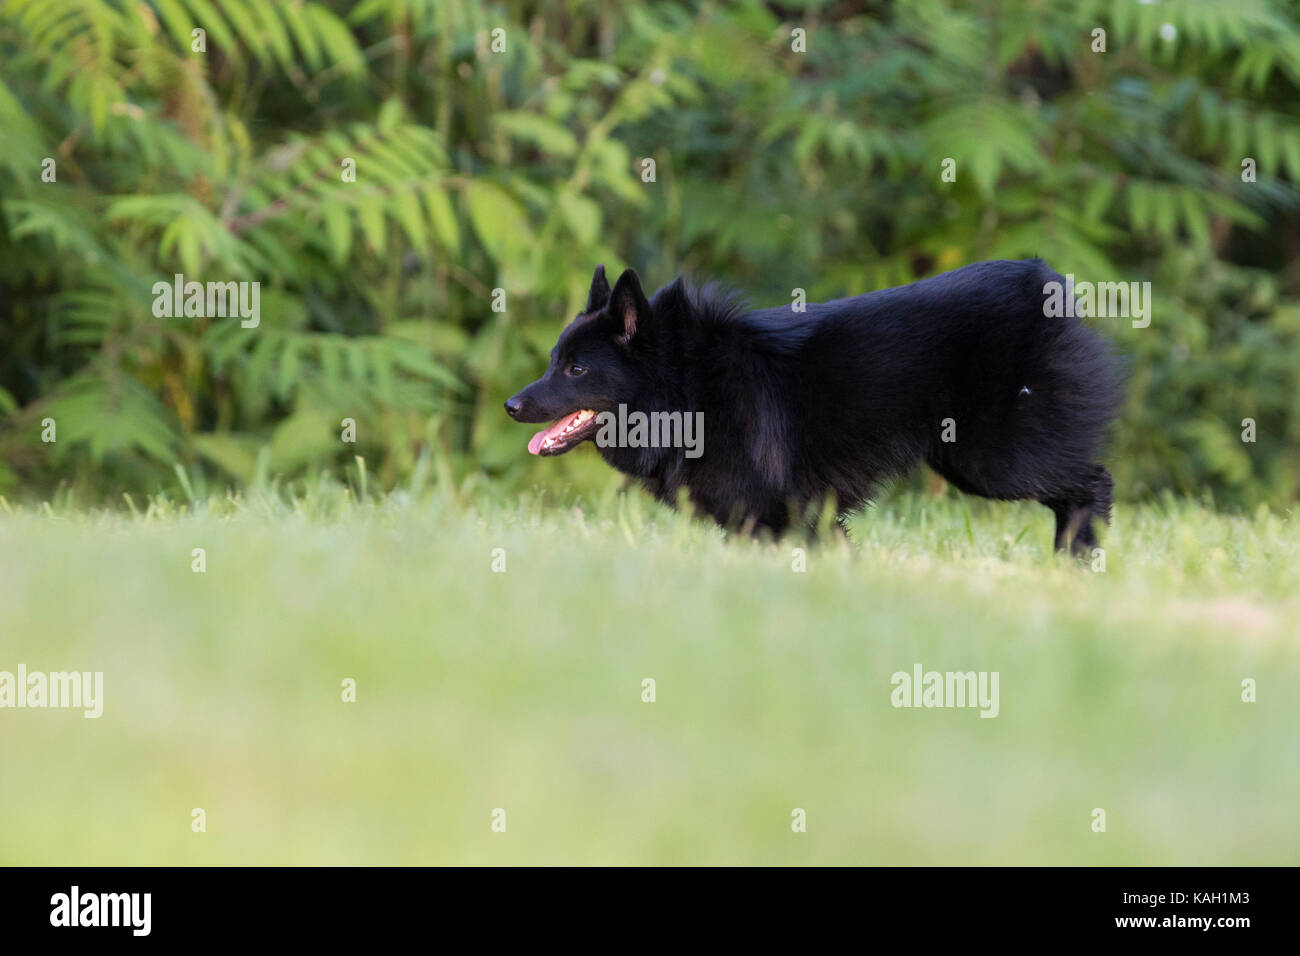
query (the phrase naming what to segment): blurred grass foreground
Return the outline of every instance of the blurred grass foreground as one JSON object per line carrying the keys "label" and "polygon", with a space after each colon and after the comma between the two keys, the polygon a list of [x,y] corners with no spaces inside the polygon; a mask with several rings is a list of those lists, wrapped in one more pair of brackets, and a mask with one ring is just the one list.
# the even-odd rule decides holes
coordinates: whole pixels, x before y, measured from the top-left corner
{"label": "blurred grass foreground", "polygon": [[[78,709],[0,712],[0,862],[30,864],[838,863],[843,864],[1294,864],[1300,857],[1294,814],[1300,779],[1300,666],[1294,646],[1300,603],[1300,532],[1276,516],[1229,517],[1175,502],[1117,511],[1103,572],[1050,554],[1051,517],[1043,508],[900,496],[854,523],[855,544],[734,541],[633,494],[594,500],[456,501],[437,495],[358,496],[327,484],[289,502],[271,495],[138,505],[138,515],[0,507],[1,669],[103,671],[103,716],[87,720]],[[998,673],[998,715],[984,720],[976,708],[895,708],[891,674],[924,670]],[[807,832],[791,829],[802,809]]]}

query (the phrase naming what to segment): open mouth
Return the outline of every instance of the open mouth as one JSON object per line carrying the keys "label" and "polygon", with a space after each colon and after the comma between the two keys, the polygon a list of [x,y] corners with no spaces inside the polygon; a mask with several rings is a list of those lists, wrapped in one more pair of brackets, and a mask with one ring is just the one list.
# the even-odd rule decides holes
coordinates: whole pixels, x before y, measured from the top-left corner
{"label": "open mouth", "polygon": [[580,410],[558,420],[533,436],[528,445],[529,453],[535,455],[550,456],[562,454],[590,436],[597,428],[597,413],[592,410]]}

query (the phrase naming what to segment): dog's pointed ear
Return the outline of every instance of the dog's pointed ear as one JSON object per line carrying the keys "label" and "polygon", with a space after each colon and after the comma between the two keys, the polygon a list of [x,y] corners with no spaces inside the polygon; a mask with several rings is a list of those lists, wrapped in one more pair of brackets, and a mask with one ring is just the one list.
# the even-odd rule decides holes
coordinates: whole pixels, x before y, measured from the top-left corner
{"label": "dog's pointed ear", "polygon": [[611,293],[608,310],[611,318],[618,331],[616,338],[621,343],[626,344],[642,329],[650,314],[650,307],[643,292],[637,273],[631,269],[626,269],[618,279]]}
{"label": "dog's pointed ear", "polygon": [[590,288],[584,313],[590,313],[598,311],[605,306],[609,300],[611,293],[610,287],[606,278],[604,265],[602,264],[596,267]]}

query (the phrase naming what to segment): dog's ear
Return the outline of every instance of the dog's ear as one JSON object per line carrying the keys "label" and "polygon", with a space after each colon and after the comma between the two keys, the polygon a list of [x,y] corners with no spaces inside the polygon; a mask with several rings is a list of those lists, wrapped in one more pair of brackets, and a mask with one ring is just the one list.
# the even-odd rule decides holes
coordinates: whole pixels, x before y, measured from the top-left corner
{"label": "dog's ear", "polygon": [[608,312],[617,330],[616,339],[623,344],[628,343],[643,327],[650,314],[650,307],[642,290],[639,278],[634,270],[627,268],[617,281],[610,296]]}
{"label": "dog's ear", "polygon": [[597,266],[593,277],[584,313],[590,313],[598,311],[605,306],[609,300],[611,292],[606,276],[603,264]]}

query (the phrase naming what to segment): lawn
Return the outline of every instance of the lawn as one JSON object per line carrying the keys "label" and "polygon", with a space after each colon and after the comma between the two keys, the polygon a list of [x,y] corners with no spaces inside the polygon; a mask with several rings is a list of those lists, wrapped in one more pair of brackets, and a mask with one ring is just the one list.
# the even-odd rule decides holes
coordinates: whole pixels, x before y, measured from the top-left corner
{"label": "lawn", "polygon": [[[396,492],[382,497],[323,482],[306,491],[132,503],[113,513],[63,502],[27,508],[0,499],[0,670],[103,671],[103,716],[93,720],[72,709],[0,709],[0,864],[830,863],[835,864],[1297,864],[1296,794],[1300,792],[1300,531],[1292,515],[1226,516],[1185,501],[1117,507],[1101,564],[1052,556],[1047,509],[899,491],[853,522],[851,544],[833,536],[819,545],[731,538],[632,493],[590,495]],[[998,672],[998,716],[985,720],[977,709],[893,707],[891,675],[923,670]],[[806,811],[806,833],[791,829],[795,808]],[[1256,681],[1256,702],[1242,701],[1244,679]],[[205,810],[206,831],[192,830],[193,809]],[[203,548],[206,571],[194,572],[194,548]],[[495,809],[505,810],[505,832],[493,831]],[[342,700],[347,679],[355,681],[356,702]],[[1105,832],[1094,831],[1095,809],[1105,810]]]}

